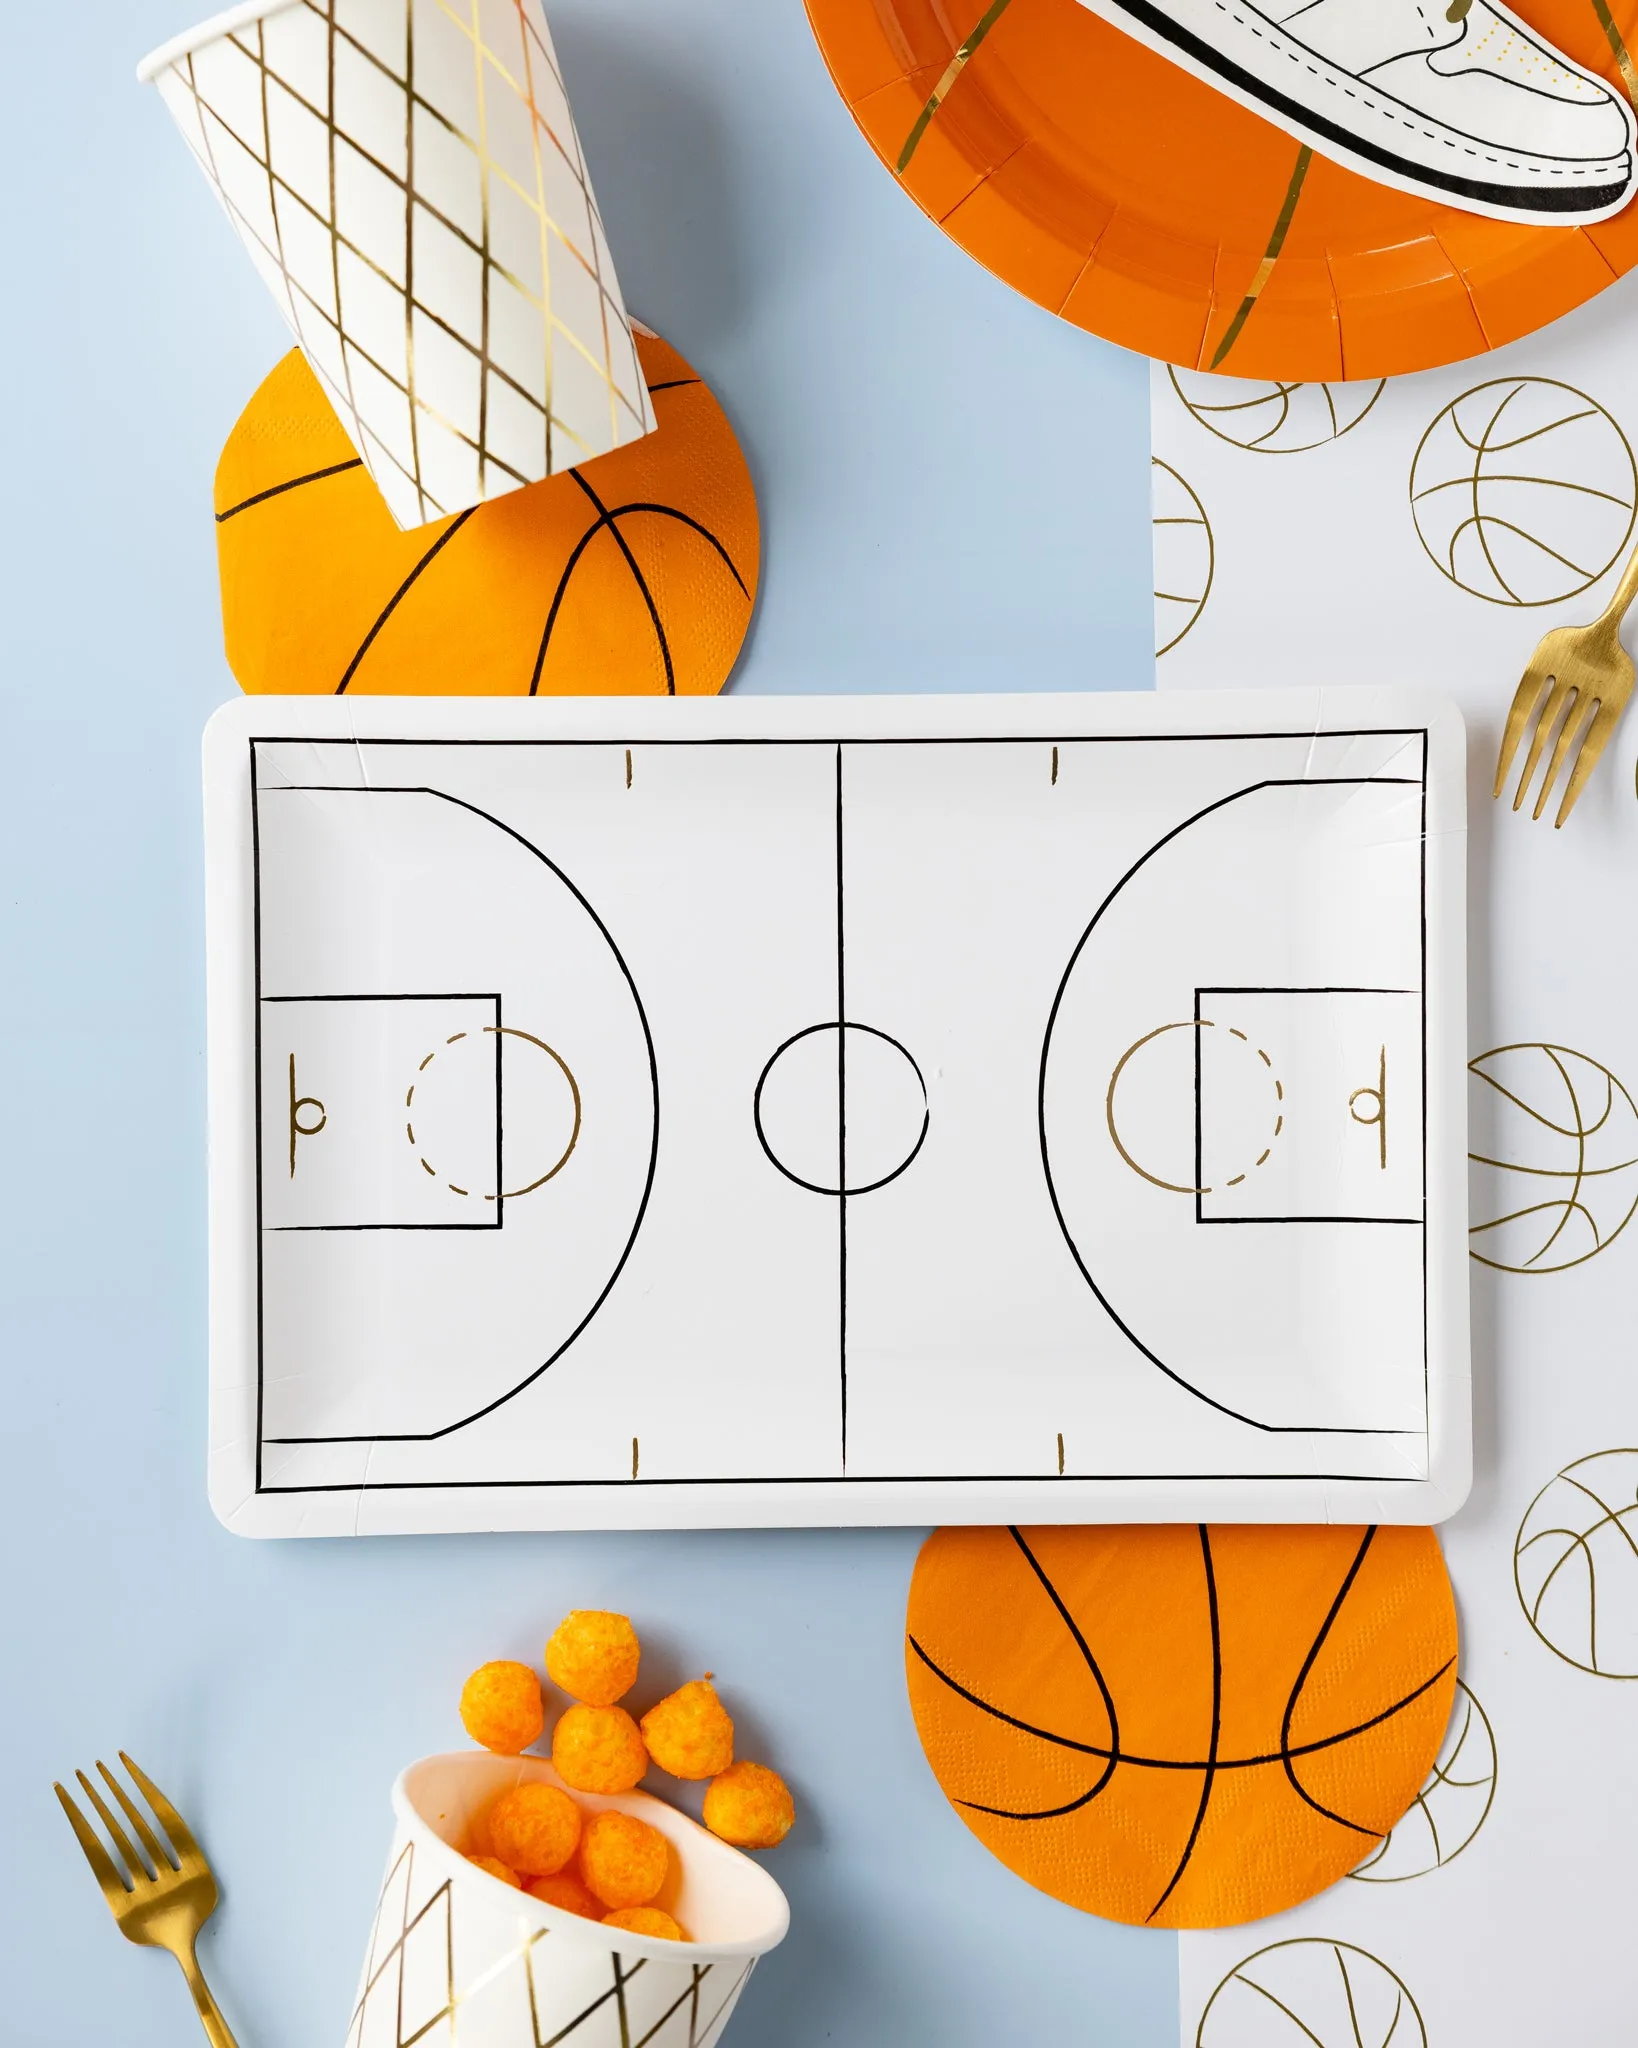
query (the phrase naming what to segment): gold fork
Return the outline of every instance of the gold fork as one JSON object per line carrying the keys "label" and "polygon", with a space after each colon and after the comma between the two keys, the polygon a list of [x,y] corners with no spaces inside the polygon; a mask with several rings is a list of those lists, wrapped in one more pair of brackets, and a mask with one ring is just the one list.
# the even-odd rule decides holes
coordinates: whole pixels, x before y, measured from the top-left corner
{"label": "gold fork", "polygon": [[214,2048],[238,2048],[201,1971],[194,1952],[197,1934],[218,1904],[218,1886],[205,1858],[177,1810],[124,1752],[119,1759],[148,1801],[167,1840],[164,1845],[120,1782],[99,1759],[96,1767],[132,1827],[144,1853],[140,1855],[86,1773],[76,1771],[78,1782],[119,1852],[123,1871],[60,1782],[54,1788],[122,1933],[132,1942],[165,1948],[176,1958],[188,1982],[204,2030]]}
{"label": "gold fork", "polygon": [[1557,723],[1557,736],[1532,814],[1539,821],[1573,743],[1579,743],[1554,824],[1562,828],[1633,693],[1635,665],[1620,643],[1620,625],[1638,593],[1638,554],[1635,550],[1605,611],[1588,626],[1554,629],[1541,640],[1516,692],[1507,718],[1492,794],[1499,799],[1527,725],[1534,719],[1534,731],[1511,808],[1520,809],[1544,748]]}

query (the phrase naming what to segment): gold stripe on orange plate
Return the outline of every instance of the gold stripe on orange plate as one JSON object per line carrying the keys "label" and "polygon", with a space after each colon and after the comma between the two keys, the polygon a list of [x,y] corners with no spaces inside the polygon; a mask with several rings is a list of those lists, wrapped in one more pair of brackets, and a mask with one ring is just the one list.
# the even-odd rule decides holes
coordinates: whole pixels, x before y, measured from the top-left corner
{"label": "gold stripe on orange plate", "polygon": [[1593,6],[1616,60],[1629,99],[1638,107],[1638,74],[1622,33],[1615,21],[1606,0],[1592,0]]}
{"label": "gold stripe on orange plate", "polygon": [[996,22],[1010,4],[1012,0],[993,0],[977,24],[956,51],[912,127],[896,161],[895,168],[900,176],[905,172],[934,116],[968,62]]}
{"label": "gold stripe on orange plate", "polygon": [[1265,253],[1260,261],[1249,288],[1211,360],[1210,369],[1217,370],[1235,345],[1273,271],[1288,233],[1313,155],[1310,146],[1301,145],[1294,169]]}

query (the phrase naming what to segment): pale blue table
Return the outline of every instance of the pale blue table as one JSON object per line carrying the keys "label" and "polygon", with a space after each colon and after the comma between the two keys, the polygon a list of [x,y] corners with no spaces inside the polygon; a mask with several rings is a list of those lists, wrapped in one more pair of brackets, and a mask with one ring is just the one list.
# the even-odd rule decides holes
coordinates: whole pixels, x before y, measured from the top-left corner
{"label": "pale blue table", "polygon": [[[0,677],[5,763],[0,900],[0,1256],[4,1374],[4,1906],[0,1913],[0,2040],[179,2048],[199,2038],[173,1967],[118,1940],[50,1795],[50,1779],[125,1744],[199,1822],[228,1888],[205,1957],[247,2048],[340,2048],[388,1833],[387,1785],[402,1762],[452,1741],[458,1680],[481,1657],[538,1654],[542,1630],[572,1603],[632,1610],[666,1663],[715,1666],[743,1710],[747,1747],[789,1769],[804,1821],[774,1866],[794,1905],[793,1935],[755,1981],[730,2038],[744,2048],[1008,2048],[1028,2042],[1169,2048],[1176,2034],[1173,1939],[1105,1926],[1028,1890],[979,1848],[944,1802],[920,1756],[903,1693],[900,1626],[916,1532],[249,1544],[222,1533],[204,1504],[205,1250],[199,729],[234,686],[221,654],[209,485],[221,440],[286,337],[157,100],[132,82],[135,57],[188,22],[188,0],[89,0],[8,9],[5,125]],[[556,0],[550,11],[628,301],[705,371],[735,418],[761,493],[766,580],[737,689],[767,691],[1147,687],[1151,683],[1145,367],[1045,316],[978,269],[892,188],[831,88],[797,0]]]}

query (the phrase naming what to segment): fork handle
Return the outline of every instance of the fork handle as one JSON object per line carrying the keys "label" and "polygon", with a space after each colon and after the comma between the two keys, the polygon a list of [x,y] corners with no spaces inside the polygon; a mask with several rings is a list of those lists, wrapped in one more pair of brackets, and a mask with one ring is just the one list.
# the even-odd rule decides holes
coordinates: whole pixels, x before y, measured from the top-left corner
{"label": "fork handle", "polygon": [[1601,626],[1608,626],[1613,636],[1618,637],[1622,621],[1638,595],[1638,548],[1634,548],[1626,563],[1614,594],[1597,622]]}
{"label": "fork handle", "polygon": [[177,1959],[187,1980],[204,2031],[213,2048],[239,2048],[237,2043],[204,1977],[191,1947],[177,1954]]}

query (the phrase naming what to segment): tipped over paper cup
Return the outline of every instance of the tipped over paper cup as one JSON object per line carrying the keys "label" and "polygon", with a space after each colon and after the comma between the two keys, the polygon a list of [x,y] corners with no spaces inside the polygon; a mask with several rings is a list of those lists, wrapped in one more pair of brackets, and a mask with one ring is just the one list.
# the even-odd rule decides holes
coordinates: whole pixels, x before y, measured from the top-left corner
{"label": "tipped over paper cup", "polygon": [[462,1752],[428,1758],[406,1769],[393,1788],[395,1835],[345,2047],[508,2048],[610,2048],[610,2044],[645,2043],[648,2048],[716,2048],[754,1963],[783,1939],[790,1919],[784,1894],[761,1867],[664,1802],[638,1791],[615,1796],[573,1795],[587,1813],[613,1808],[637,1816],[665,1834],[673,1848],[671,1873],[656,1903],[676,1918],[692,1939],[682,1943],[616,1930],[538,1901],[471,1865],[458,1847],[481,1837],[481,1818],[497,1795],[525,1781],[562,1785],[545,1759]]}
{"label": "tipped over paper cup", "polygon": [[540,1],[536,0],[250,0],[153,52],[137,70],[163,97],[401,527],[417,526],[554,474],[642,437],[656,423]]}

